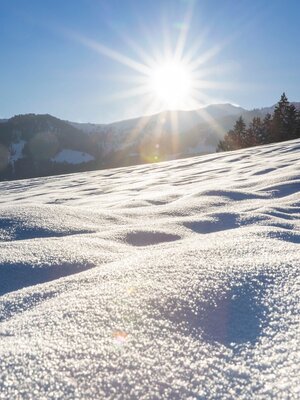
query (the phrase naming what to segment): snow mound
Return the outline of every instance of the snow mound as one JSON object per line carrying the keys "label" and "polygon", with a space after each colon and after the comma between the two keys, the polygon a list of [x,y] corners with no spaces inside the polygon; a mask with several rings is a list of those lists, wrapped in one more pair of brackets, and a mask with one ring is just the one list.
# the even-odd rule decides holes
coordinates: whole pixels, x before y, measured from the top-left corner
{"label": "snow mound", "polygon": [[156,164],[0,183],[0,343],[0,397],[12,399],[84,399],[116,398],[135,399],[267,399],[299,398],[300,350],[300,262],[299,255],[300,233],[300,140],[230,152]]}

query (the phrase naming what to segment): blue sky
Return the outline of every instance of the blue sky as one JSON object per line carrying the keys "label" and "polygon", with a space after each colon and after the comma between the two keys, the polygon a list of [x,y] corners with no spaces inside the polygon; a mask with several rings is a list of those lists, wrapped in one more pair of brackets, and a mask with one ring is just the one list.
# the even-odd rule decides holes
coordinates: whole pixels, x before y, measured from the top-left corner
{"label": "blue sky", "polygon": [[175,48],[179,38],[186,37],[182,56],[194,50],[193,56],[196,60],[205,56],[199,69],[205,71],[205,79],[214,84],[200,90],[197,100],[199,106],[212,102],[231,102],[247,108],[261,107],[274,104],[285,90],[290,100],[300,101],[300,23],[300,2],[296,0],[261,0],[253,1],[209,0],[59,0],[0,0],[0,119],[22,113],[49,113],[58,117],[75,121],[105,123],[156,111],[163,107],[156,105],[149,106],[146,94],[128,96],[135,91],[140,73],[123,62],[125,58],[140,64],[147,63],[143,53],[159,62],[168,49],[171,53]]}

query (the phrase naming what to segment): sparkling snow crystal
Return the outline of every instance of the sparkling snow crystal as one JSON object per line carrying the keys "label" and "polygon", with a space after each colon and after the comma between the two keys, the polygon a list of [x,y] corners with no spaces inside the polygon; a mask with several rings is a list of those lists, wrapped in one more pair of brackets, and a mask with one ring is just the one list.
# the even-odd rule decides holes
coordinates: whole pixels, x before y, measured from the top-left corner
{"label": "sparkling snow crystal", "polygon": [[300,241],[300,140],[232,152],[185,159],[157,164],[1,183],[0,214],[0,323],[0,399],[298,399],[300,398],[300,325],[299,321],[300,267],[299,247]]}

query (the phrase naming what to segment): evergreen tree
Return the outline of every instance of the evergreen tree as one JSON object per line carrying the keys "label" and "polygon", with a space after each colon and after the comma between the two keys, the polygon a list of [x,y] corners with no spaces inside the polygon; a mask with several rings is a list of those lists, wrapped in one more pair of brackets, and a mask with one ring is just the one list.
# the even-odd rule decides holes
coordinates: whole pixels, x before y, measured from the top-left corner
{"label": "evergreen tree", "polygon": [[298,112],[294,105],[289,103],[289,102],[284,92],[275,108],[273,115],[267,114],[263,120],[263,121],[258,117],[254,117],[247,128],[242,117],[237,120],[233,129],[226,134],[223,141],[220,142],[216,151],[224,151],[265,144],[289,140],[291,139],[300,138],[300,109]]}
{"label": "evergreen tree", "polygon": [[254,117],[252,121],[250,122],[249,127],[247,130],[246,145],[245,147],[249,147],[254,146],[261,144],[262,144],[263,135],[263,131],[264,129],[263,124],[260,117]]}
{"label": "evergreen tree", "polygon": [[217,152],[228,151],[235,149],[234,139],[234,135],[233,130],[230,130],[224,137],[224,139],[220,141],[218,145],[216,150]]}
{"label": "evergreen tree", "polygon": [[231,129],[225,136],[222,142],[221,140],[217,148],[217,151],[224,151],[235,150],[240,148],[245,147],[246,140],[247,134],[246,125],[242,117],[240,117],[236,122],[232,131]]}
{"label": "evergreen tree", "polygon": [[288,130],[287,134],[287,138],[286,140],[290,139],[294,139],[297,138],[297,111],[294,105],[292,104],[290,104],[287,111],[287,130]]}
{"label": "evergreen tree", "polygon": [[289,119],[290,105],[286,96],[284,92],[281,96],[280,100],[276,106],[274,111],[272,125],[272,142],[278,142],[288,140],[289,136]]}
{"label": "evergreen tree", "polygon": [[263,125],[262,134],[260,138],[259,139],[259,144],[266,144],[271,143],[272,139],[272,116],[269,112],[265,117],[263,121]]}
{"label": "evergreen tree", "polygon": [[300,110],[298,110],[297,115],[296,131],[296,138],[300,138]]}
{"label": "evergreen tree", "polygon": [[233,133],[233,137],[236,148],[240,148],[245,147],[247,140],[247,134],[246,125],[242,117],[239,117],[234,126]]}

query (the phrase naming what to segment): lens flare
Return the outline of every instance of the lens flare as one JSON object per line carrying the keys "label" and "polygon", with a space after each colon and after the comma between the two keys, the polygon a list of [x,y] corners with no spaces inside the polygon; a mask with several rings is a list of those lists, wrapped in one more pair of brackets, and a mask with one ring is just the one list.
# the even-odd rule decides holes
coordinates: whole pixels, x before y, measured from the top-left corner
{"label": "lens flare", "polygon": [[113,333],[114,342],[118,345],[121,346],[127,341],[128,335],[126,332],[118,330]]}

